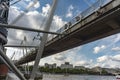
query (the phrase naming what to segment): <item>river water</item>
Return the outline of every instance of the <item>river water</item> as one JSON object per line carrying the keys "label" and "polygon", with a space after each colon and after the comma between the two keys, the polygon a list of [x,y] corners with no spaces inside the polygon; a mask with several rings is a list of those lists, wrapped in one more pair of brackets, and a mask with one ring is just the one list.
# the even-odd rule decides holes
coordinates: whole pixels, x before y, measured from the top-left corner
{"label": "river water", "polygon": [[116,77],[114,76],[103,76],[89,75],[71,75],[67,76],[61,75],[43,75],[43,80],[116,80]]}
{"label": "river water", "polygon": [[[114,76],[103,76],[89,75],[65,75],[67,76],[63,75],[53,75],[49,74],[45,74],[44,73],[43,78],[42,80],[116,80],[116,77]],[[9,77],[5,80],[20,80],[15,74],[11,73],[9,73],[8,76]]]}

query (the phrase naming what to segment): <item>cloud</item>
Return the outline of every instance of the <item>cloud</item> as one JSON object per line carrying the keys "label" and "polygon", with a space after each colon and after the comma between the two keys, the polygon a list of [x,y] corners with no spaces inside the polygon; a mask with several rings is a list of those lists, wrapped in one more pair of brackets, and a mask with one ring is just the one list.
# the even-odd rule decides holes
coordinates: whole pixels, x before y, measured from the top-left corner
{"label": "cloud", "polygon": [[79,61],[75,63],[76,65],[81,66],[86,66],[90,65],[90,62],[86,61]]}
{"label": "cloud", "polygon": [[67,15],[66,13],[66,18],[73,17],[73,12],[72,12],[74,8],[71,4],[68,8]]}
{"label": "cloud", "polygon": [[120,51],[120,47],[115,47],[110,50],[116,51]]}
{"label": "cloud", "polygon": [[[40,7],[40,2],[38,0],[36,3],[32,8],[34,7],[36,9]],[[30,1],[27,7],[29,7],[35,3],[32,1]]]}
{"label": "cloud", "polygon": [[97,57],[97,62],[103,62],[107,60],[109,60],[109,56],[105,55],[103,56],[102,56],[98,58]]}
{"label": "cloud", "polygon": [[67,57],[61,54],[56,54],[58,55],[54,56],[54,59],[60,61],[64,61],[66,58]]}
{"label": "cloud", "polygon": [[97,58],[97,64],[96,62],[94,66],[98,66],[110,68],[120,68],[120,66],[118,65],[120,61],[120,54],[118,54],[113,56],[109,55],[105,55]]}
{"label": "cloud", "polygon": [[[60,16],[56,15],[54,15],[53,19],[53,23],[56,23],[53,25],[57,25],[58,26],[57,29],[63,27],[63,26],[66,22],[62,20],[62,18]],[[53,26],[54,29],[52,30],[56,30],[55,26],[54,28]]]}
{"label": "cloud", "polygon": [[40,6],[40,2],[38,0],[37,2],[34,6],[35,8],[39,8]]}
{"label": "cloud", "polygon": [[111,60],[114,61],[120,61],[120,54],[116,54],[118,55],[111,56],[105,55],[97,58],[97,62],[103,62]]}
{"label": "cloud", "polygon": [[102,46],[98,46],[94,47],[94,49],[93,53],[97,54],[98,53],[102,50],[106,48],[106,46],[104,45],[100,45]]}
{"label": "cloud", "polygon": [[110,58],[114,61],[120,62],[120,54],[116,55]]}
{"label": "cloud", "polygon": [[25,1],[30,2],[32,0],[27,0]]}
{"label": "cloud", "polygon": [[47,4],[43,7],[42,8],[42,15],[46,16],[46,14],[47,16],[50,9],[50,5],[48,4]]}

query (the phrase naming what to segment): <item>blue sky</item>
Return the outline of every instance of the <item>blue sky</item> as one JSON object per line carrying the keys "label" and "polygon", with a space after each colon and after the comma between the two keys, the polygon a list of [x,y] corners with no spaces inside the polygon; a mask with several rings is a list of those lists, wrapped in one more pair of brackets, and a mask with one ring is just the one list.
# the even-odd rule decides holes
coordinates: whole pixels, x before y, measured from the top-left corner
{"label": "blue sky", "polygon": [[[51,63],[56,63],[59,65],[67,61],[75,65],[90,67],[94,67],[97,66],[114,68],[116,67],[120,67],[118,64],[120,64],[120,35],[119,33],[112,36],[89,43],[78,47],[70,50],[65,51],[49,57],[45,58],[42,59],[40,63],[42,65],[44,65],[44,63],[48,63],[53,64]],[[60,0],[58,2],[58,4],[54,17],[51,27],[51,31],[55,31],[62,27],[65,23],[69,21],[74,17],[80,13],[85,10],[91,5],[98,0]],[[16,25],[28,27],[35,28],[39,29],[39,25],[42,24],[44,19],[46,19],[47,13],[49,9],[51,4],[52,4],[52,0],[40,0],[34,6],[15,24],[13,25]],[[26,36],[28,40],[27,45],[31,45],[33,36],[36,36],[36,33],[33,33],[21,31],[9,30],[8,35],[8,44],[20,44],[21,40],[23,40],[23,37]],[[10,23],[19,15],[24,12],[23,10],[28,6],[30,5],[32,0],[25,0],[23,3],[22,1],[15,5],[11,6],[9,14],[9,23]],[[8,48],[7,54],[10,58],[15,50],[16,53],[18,50],[20,54],[21,50],[19,49]],[[23,55],[15,55],[17,56],[15,59]],[[39,42],[35,40],[34,45]],[[106,2],[110,0],[102,0]],[[43,29],[43,27],[40,27],[40,29]],[[15,35],[12,34],[17,34]],[[85,2],[87,1],[87,3]],[[25,43],[24,45],[26,45]]]}

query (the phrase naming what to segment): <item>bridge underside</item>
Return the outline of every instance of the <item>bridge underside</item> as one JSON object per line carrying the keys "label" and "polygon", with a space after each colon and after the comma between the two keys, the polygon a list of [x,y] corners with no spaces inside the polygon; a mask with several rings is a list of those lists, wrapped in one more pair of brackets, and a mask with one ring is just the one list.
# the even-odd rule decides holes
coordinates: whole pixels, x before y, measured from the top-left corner
{"label": "bridge underside", "polygon": [[[119,5],[115,7],[113,6],[113,2],[112,2],[108,4],[107,5],[100,9],[99,10],[99,11],[93,13],[81,21],[77,23],[72,27],[67,30],[66,31],[67,34],[64,36],[58,36],[50,41],[48,42],[47,43],[45,47],[44,52],[42,56],[42,57],[46,57],[63,51],[79,46],[96,40],[112,35],[120,32],[120,3],[119,4]],[[32,54],[31,54],[20,59],[16,64],[18,65],[35,60],[36,52],[37,51],[33,51]]]}

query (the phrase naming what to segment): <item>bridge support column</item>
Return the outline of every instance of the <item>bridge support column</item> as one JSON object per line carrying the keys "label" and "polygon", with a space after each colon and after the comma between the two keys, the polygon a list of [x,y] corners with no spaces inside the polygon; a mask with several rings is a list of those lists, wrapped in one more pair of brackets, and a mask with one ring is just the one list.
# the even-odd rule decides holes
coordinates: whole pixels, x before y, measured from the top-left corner
{"label": "bridge support column", "polygon": [[[41,42],[38,48],[38,51],[36,56],[34,65],[31,76],[30,75],[30,80],[34,80],[36,73],[36,72],[38,68],[41,57],[44,50],[45,45],[47,40],[48,34],[46,34],[44,33],[42,37]],[[56,8],[57,2],[59,0],[53,0],[53,5],[51,6],[51,10],[49,14],[47,22],[46,22],[44,30],[47,31],[51,30],[50,29],[50,28],[54,14]]]}

